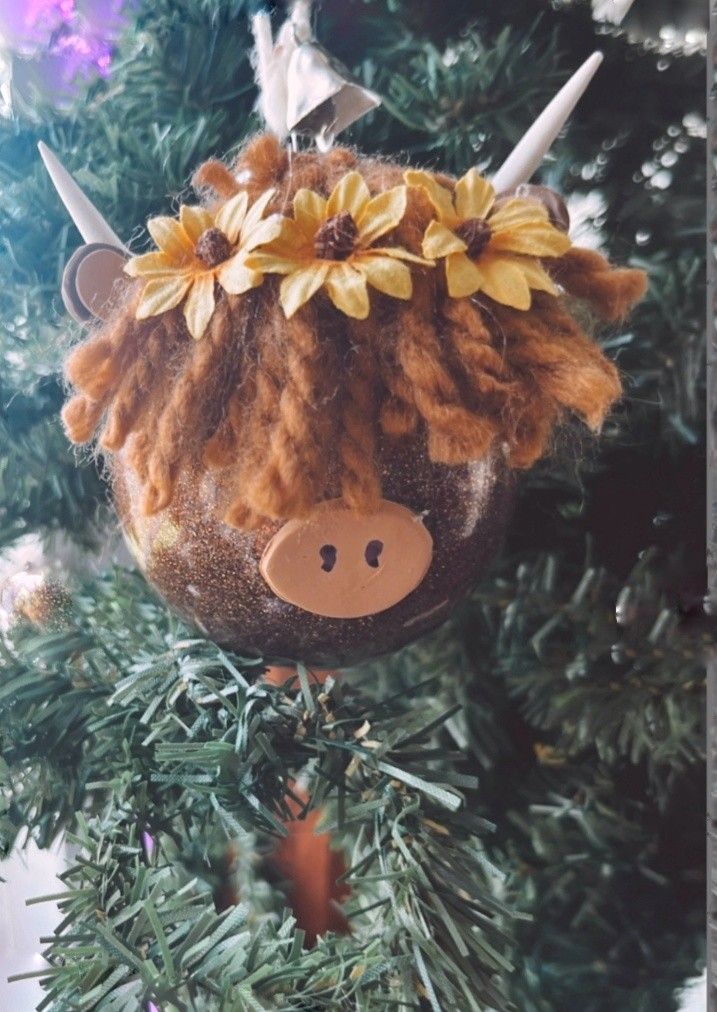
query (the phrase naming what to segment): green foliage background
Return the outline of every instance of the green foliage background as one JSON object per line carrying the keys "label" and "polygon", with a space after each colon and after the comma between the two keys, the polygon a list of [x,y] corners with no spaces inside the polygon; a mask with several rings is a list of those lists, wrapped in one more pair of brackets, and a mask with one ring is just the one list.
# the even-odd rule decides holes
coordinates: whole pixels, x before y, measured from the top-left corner
{"label": "green foliage background", "polygon": [[[324,0],[317,32],[326,45],[385,97],[384,107],[349,133],[360,147],[461,174],[471,165],[494,170],[570,72],[597,46],[605,50],[606,63],[541,177],[568,195],[598,194],[595,223],[612,258],[647,268],[651,292],[628,325],[604,336],[626,379],[626,397],[599,444],[567,445],[523,480],[517,513],[502,560],[446,628],[396,656],[352,673],[321,696],[299,668],[297,696],[255,684],[257,664],[223,652],[177,622],[138,577],[120,570],[80,581],[60,625],[48,631],[18,626],[0,647],[0,733],[5,809],[0,829],[6,849],[26,830],[44,846],[66,828],[75,833],[77,859],[58,887],[64,919],[47,945],[46,1009],[135,1010],[152,1002],[162,1009],[518,1009],[522,1012],[666,1012],[676,1008],[675,989],[700,966],[703,929],[703,652],[710,638],[703,610],[704,56],[670,53],[593,22],[588,4],[520,0]],[[256,126],[246,0],[137,0],[107,81],[91,83],[69,112],[35,103],[0,124],[0,548],[28,534],[66,533],[89,549],[112,525],[97,464],[70,452],[58,424],[62,355],[76,334],[57,297],[62,266],[79,241],[40,166],[35,143],[50,143],[122,237],[132,238],[149,215],[172,209],[201,159],[231,153]],[[264,859],[270,835],[281,831],[286,781],[300,772],[349,860],[351,934],[306,948]],[[228,839],[237,845],[239,906],[218,915],[213,899]]]}

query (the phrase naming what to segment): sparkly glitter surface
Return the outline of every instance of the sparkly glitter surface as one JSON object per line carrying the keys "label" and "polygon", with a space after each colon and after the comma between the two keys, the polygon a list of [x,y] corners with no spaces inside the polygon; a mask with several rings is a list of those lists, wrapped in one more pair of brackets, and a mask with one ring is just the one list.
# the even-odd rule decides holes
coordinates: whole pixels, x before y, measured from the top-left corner
{"label": "sparkly glitter surface", "polygon": [[[513,480],[500,461],[492,457],[467,466],[449,467],[430,463],[419,438],[381,447],[383,497],[408,507],[424,522],[434,541],[433,561],[423,582],[401,602],[378,614],[356,619],[333,619],[314,615],[276,597],[260,575],[259,564],[265,546],[283,524],[269,521],[260,530],[245,534],[226,525],[221,520],[229,488],[229,476],[219,472],[182,475],[173,504],[154,518],[141,516],[141,488],[121,454],[113,462],[115,497],[124,531],[149,582],[174,609],[218,643],[245,655],[259,655],[271,661],[301,661],[323,666],[339,666],[356,663],[397,649],[439,625],[476,581],[498,551],[511,512]],[[316,580],[322,579],[322,558],[316,557]],[[327,499],[337,494],[336,488],[327,490]]]}

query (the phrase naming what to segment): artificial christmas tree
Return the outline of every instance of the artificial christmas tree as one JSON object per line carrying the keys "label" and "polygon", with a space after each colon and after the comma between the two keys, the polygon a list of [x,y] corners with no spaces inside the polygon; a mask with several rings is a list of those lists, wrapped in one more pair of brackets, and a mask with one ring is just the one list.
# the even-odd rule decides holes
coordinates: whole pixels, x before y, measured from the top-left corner
{"label": "artificial christmas tree", "polygon": [[[501,560],[446,626],[401,652],[321,685],[301,663],[282,685],[261,681],[262,660],[227,652],[178,623],[136,575],[118,571],[77,586],[70,620],[53,631],[14,624],[3,655],[0,724],[6,766],[6,844],[27,826],[43,845],[69,826],[79,847],[61,902],[66,919],[48,943],[47,1008],[127,1008],[444,1008],[595,1009],[674,1008],[674,990],[698,965],[702,932],[701,653],[709,634],[701,600],[700,484],[700,173],[704,131],[699,119],[702,60],[671,54],[671,63],[593,22],[589,5],[486,5],[324,3],[317,32],[385,105],[352,129],[364,151],[397,156],[461,177],[474,164],[488,175],[500,165],[538,112],[600,37],[607,63],[540,178],[568,195],[573,209],[588,194],[604,250],[647,270],[652,290],[629,327],[614,327],[603,345],[626,379],[627,396],[598,446],[576,448],[565,435],[544,465],[520,479],[516,513]],[[8,440],[1,508],[6,542],[29,530],[65,529],[88,542],[97,535],[103,492],[91,459],[76,475],[57,428],[61,314],[52,308],[58,268],[75,245],[32,151],[38,138],[49,141],[120,234],[132,223],[169,210],[165,190],[183,188],[198,160],[223,155],[255,127],[247,4],[185,2],[133,7],[108,80],[95,83],[70,115],[46,108],[4,125],[3,228],[12,254],[2,260],[6,370],[2,407]],[[342,898],[350,933],[328,933],[310,947],[287,911],[293,889],[267,868],[266,851],[286,821],[316,809],[348,867]],[[218,888],[217,876],[232,876],[231,890]],[[618,101],[626,88],[635,100],[629,109]]]}

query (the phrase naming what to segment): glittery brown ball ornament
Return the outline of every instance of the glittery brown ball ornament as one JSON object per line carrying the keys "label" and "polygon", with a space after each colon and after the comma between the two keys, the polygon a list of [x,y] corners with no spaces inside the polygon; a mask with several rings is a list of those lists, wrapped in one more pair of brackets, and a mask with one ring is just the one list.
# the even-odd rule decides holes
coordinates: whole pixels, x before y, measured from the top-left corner
{"label": "glittery brown ball ornament", "polygon": [[[276,596],[262,575],[259,567],[267,546],[285,525],[269,521],[253,533],[229,527],[222,519],[230,489],[223,487],[221,472],[183,473],[172,505],[151,518],[141,514],[142,489],[123,452],[113,459],[114,487],[118,511],[129,543],[147,579],[173,608],[219,643],[242,654],[329,666],[348,665],[396,650],[442,623],[487,567],[498,550],[510,515],[514,479],[495,455],[465,466],[445,466],[430,462],[422,440],[417,437],[383,445],[379,454],[384,498],[407,508],[430,535],[433,553],[426,574],[413,591],[392,606],[377,613],[353,618],[335,618],[314,614]],[[327,554],[318,548],[305,562],[309,584],[328,579]],[[389,554],[389,545],[380,553],[376,538],[366,537],[365,565],[368,576],[382,571],[371,564]],[[397,561],[399,569],[411,559]]]}
{"label": "glittery brown ball ornament", "polygon": [[[567,225],[565,205],[542,189],[522,189],[519,221],[497,237],[496,213],[512,196],[472,203],[458,223],[458,235],[475,261],[490,253],[490,285],[470,257],[440,253],[433,268],[422,259],[428,238],[435,239],[438,207],[426,194],[440,192],[443,210],[477,184],[473,174],[453,183],[346,150],[289,154],[274,137],[253,139],[230,171],[213,163],[196,176],[226,202],[201,222],[188,207],[183,216],[193,236],[203,221],[214,224],[198,236],[192,271],[180,257],[176,276],[145,283],[143,270],[155,271],[157,257],[131,259],[137,283],[103,330],[93,333],[67,358],[66,375],[77,391],[62,413],[71,440],[86,443],[98,429],[101,448],[109,453],[118,513],[144,574],[170,606],[220,644],[271,663],[305,661],[322,668],[350,664],[396,650],[442,623],[485,571],[501,542],[509,517],[515,475],[547,453],[554,426],[575,413],[596,431],[620,391],[619,377],[571,309],[572,299],[587,303],[598,317],[617,321],[645,289],[640,271],[613,269],[598,253],[573,247],[545,218]],[[237,218],[266,213],[264,251],[219,268],[244,239]],[[190,237],[180,217],[172,226],[183,250]],[[163,286],[166,310],[156,308],[154,283]],[[455,252],[450,228],[438,221],[438,232]],[[538,231],[544,252],[528,257]],[[176,293],[189,285],[184,305],[176,305]]]}
{"label": "glittery brown ball ornament", "polygon": [[41,630],[50,631],[60,628],[66,620],[71,606],[71,597],[68,590],[58,581],[43,574],[21,571],[7,578],[0,583],[0,629],[9,631],[20,622],[30,622]]}

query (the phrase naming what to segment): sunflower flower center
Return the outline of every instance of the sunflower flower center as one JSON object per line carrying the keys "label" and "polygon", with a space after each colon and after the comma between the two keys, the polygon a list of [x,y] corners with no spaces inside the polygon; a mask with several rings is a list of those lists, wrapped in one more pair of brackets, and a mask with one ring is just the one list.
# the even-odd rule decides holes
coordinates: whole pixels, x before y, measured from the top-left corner
{"label": "sunflower flower center", "polygon": [[232,246],[228,238],[220,229],[213,227],[206,230],[200,235],[195,248],[195,253],[198,259],[208,267],[213,268],[227,260],[232,255]]}
{"label": "sunflower flower center", "polygon": [[491,226],[485,219],[477,218],[472,218],[464,221],[456,228],[455,233],[467,246],[467,254],[472,259],[478,258],[490,241],[492,234]]}
{"label": "sunflower flower center", "polygon": [[354,250],[358,236],[358,229],[350,212],[344,211],[327,219],[318,230],[314,239],[314,246],[316,255],[319,259],[340,261],[347,259]]}

